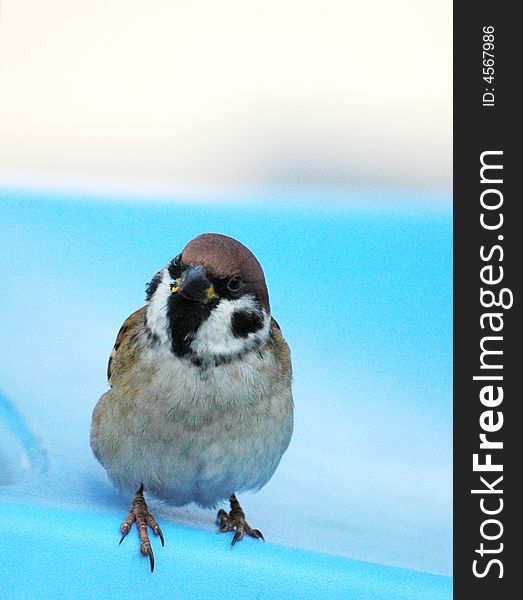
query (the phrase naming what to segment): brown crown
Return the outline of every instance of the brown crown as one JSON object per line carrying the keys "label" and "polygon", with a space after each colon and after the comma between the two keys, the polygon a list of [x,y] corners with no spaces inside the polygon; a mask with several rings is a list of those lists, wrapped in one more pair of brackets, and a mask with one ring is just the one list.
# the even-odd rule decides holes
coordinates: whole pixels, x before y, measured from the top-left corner
{"label": "brown crown", "polygon": [[182,263],[189,265],[203,265],[214,277],[223,278],[240,275],[245,285],[245,290],[255,293],[258,299],[269,315],[270,312],[269,298],[263,270],[259,262],[251,251],[240,242],[226,235],[210,233],[206,233],[198,236],[189,242],[182,251]]}

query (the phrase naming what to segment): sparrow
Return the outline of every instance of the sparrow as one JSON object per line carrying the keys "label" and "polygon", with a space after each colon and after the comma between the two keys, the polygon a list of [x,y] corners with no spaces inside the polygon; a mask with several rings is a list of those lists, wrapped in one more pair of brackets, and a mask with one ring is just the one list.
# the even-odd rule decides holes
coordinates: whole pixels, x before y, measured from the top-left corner
{"label": "sparrow", "polygon": [[218,510],[217,522],[220,532],[233,532],[232,545],[247,535],[264,540],[262,533],[248,524],[237,498],[239,492],[260,489],[270,480],[290,442],[293,428],[292,368],[289,348],[276,321],[271,316],[268,291],[262,267],[252,252],[239,241],[222,234],[206,233],[195,238],[169,263],[154,275],[146,290],[146,305],[129,316],[120,329],[109,360],[107,373],[110,389],[101,396],[93,412],[90,439],[92,451],[117,489],[133,497],[130,510],[121,527],[121,543],[135,522],[139,533],[141,554],[149,557],[151,572],[154,568],[154,556],[148,532],[148,527],[164,542],[164,537],[144,498],[145,491],[177,507],[191,503],[209,508],[229,499],[230,511]]}

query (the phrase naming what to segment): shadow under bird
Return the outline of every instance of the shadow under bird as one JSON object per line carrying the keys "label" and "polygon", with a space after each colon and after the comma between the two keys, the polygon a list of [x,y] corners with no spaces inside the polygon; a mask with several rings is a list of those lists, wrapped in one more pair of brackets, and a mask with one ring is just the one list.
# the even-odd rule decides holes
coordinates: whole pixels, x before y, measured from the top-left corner
{"label": "shadow under bird", "polygon": [[252,252],[237,240],[225,235],[206,233],[190,241],[180,254],[154,276],[147,288],[146,305],[129,316],[119,331],[108,365],[108,378],[111,389],[102,395],[93,412],[91,431],[91,448],[113,483],[122,492],[134,496],[127,516],[121,526],[122,542],[135,522],[140,536],[142,554],[150,558],[151,572],[154,568],[154,557],[148,533],[148,527],[164,542],[162,531],[146,505],[144,491],[153,494],[176,506],[192,503],[211,508],[228,498],[231,511],[218,510],[217,522],[220,532],[234,531],[232,545],[247,535],[264,540],[262,533],[248,524],[236,495],[243,491],[260,489],[271,479],[290,441],[293,427],[292,372],[289,349],[276,322],[271,316],[268,292],[262,267]]}

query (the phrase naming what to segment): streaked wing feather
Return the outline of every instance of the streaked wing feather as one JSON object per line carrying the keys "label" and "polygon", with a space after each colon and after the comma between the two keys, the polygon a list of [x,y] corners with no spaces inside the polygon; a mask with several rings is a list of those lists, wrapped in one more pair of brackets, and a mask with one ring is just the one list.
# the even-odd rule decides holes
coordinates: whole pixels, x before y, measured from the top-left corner
{"label": "streaked wing feather", "polygon": [[125,349],[128,349],[129,345],[132,341],[134,335],[139,327],[144,325],[146,307],[142,307],[130,315],[124,322],[119,331],[109,359],[107,369],[107,376],[110,386],[112,383],[111,379],[114,369],[114,365],[118,360],[120,355],[125,353]]}

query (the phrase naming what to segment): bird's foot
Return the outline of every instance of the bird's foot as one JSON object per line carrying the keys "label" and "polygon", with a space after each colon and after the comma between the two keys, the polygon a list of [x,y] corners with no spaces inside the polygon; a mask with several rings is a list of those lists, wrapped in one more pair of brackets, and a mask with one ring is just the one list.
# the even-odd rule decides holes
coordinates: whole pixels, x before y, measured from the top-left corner
{"label": "bird's foot", "polygon": [[246,534],[252,537],[265,541],[263,534],[258,529],[254,529],[246,522],[244,513],[235,495],[230,496],[230,503],[231,509],[229,513],[222,509],[219,510],[217,516],[217,524],[219,528],[219,532],[235,531],[231,544],[233,546],[239,541],[243,539]]}
{"label": "bird's foot", "polygon": [[154,572],[154,555],[148,533],[148,526],[152,529],[155,535],[159,536],[163,547],[164,545],[164,536],[158,524],[155,519],[150,513],[143,495],[143,484],[136,493],[133,499],[130,510],[125,520],[120,527],[122,534],[120,545],[131,529],[133,522],[136,522],[137,527],[141,542],[141,552],[144,556],[148,556],[150,561],[151,572]]}

